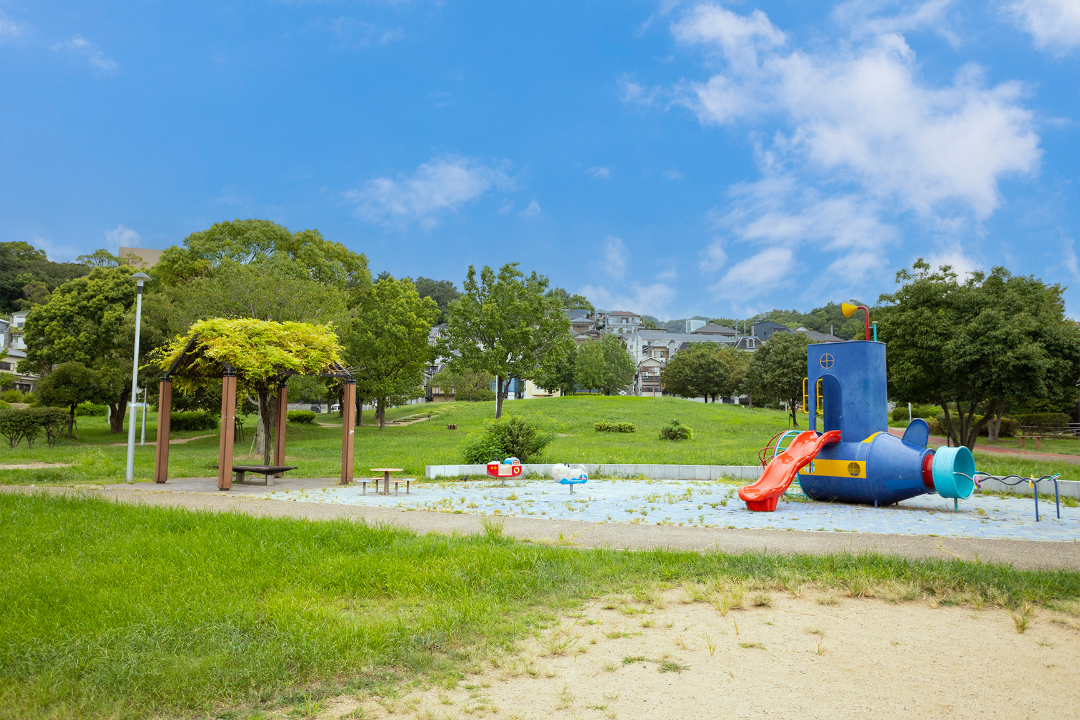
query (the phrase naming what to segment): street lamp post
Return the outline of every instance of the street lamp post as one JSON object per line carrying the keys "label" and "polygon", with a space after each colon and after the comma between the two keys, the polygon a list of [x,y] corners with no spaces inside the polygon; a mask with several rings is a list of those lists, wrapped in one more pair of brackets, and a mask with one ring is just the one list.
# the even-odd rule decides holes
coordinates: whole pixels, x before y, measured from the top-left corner
{"label": "street lamp post", "polygon": [[141,318],[141,304],[144,282],[152,278],[141,271],[131,276],[136,282],[137,288],[134,351],[132,377],[132,383],[129,406],[130,407],[126,474],[127,483],[133,482],[134,457],[136,418],[136,409],[137,389]]}

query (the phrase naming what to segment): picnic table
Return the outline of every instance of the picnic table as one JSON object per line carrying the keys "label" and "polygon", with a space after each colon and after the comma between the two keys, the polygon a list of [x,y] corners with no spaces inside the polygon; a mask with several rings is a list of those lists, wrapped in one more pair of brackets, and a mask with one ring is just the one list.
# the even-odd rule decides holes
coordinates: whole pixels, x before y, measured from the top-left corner
{"label": "picnic table", "polygon": [[273,476],[290,470],[297,469],[297,466],[252,465],[232,465],[232,471],[236,473],[236,482],[241,484],[245,483],[245,475],[248,473],[264,475],[264,484],[269,485],[273,484],[272,480]]}
{"label": "picnic table", "polygon": [[383,494],[389,494],[390,474],[393,472],[402,472],[403,468],[370,468],[372,472],[383,472]]}

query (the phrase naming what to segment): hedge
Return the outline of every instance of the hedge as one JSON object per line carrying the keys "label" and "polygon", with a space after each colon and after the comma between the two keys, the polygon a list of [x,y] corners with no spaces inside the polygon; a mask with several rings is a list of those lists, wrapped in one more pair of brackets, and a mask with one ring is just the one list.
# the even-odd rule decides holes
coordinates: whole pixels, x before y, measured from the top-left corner
{"label": "hedge", "polygon": [[[935,417],[941,412],[941,408],[933,405],[912,405],[911,412],[911,418],[921,418],[929,420]],[[907,404],[903,403],[896,406],[891,412],[890,416],[892,420],[897,422],[907,420],[909,416]]]}
{"label": "hedge", "polygon": [[97,404],[89,402],[82,402],[75,407],[75,416],[80,417],[88,416],[91,417],[105,417],[108,413],[108,406],[103,404]]}
{"label": "hedge", "polygon": [[636,431],[636,425],[632,423],[618,423],[602,421],[594,424],[595,431],[600,432],[627,433],[632,433]]}
{"label": "hedge", "polygon": [[306,424],[312,424],[316,416],[315,412],[303,410],[287,411],[287,419],[289,423]]}
{"label": "hedge", "polygon": [[219,426],[219,419],[217,415],[207,412],[181,412],[171,414],[170,431],[196,431],[217,430]]}
{"label": "hedge", "polygon": [[1062,432],[1068,428],[1070,422],[1070,418],[1067,414],[1061,413],[1031,413],[1019,415],[1017,419],[1019,423],[1025,430],[1030,429],[1042,433],[1053,433]]}
{"label": "hedge", "polygon": [[44,431],[49,447],[54,445],[67,425],[69,414],[64,408],[46,407],[32,407],[18,410],[0,410],[0,434],[6,438],[11,449],[16,448],[25,438],[29,447],[33,447],[34,442]]}
{"label": "hedge", "polygon": [[[1021,423],[1016,419],[1007,417],[1003,417],[1001,421],[999,437],[1015,437],[1019,431]],[[930,434],[937,436],[945,436],[944,425],[944,416],[940,416],[936,418],[929,418],[928,423],[930,427]],[[980,436],[989,436],[989,431],[988,427],[984,427],[980,432]]]}

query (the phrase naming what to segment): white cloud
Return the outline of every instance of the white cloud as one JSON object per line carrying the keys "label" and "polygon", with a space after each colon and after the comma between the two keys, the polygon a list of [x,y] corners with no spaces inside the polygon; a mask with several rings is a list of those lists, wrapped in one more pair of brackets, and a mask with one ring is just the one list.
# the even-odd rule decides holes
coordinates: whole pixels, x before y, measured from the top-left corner
{"label": "white cloud", "polygon": [[607,273],[612,277],[616,279],[624,278],[626,266],[627,252],[623,241],[619,237],[608,236],[605,243],[605,256],[604,267]]}
{"label": "white cloud", "polygon": [[934,270],[946,266],[951,267],[961,281],[965,279],[974,272],[983,269],[980,262],[964,253],[963,249],[957,246],[929,256],[925,260]]}
{"label": "white cloud", "polygon": [[933,32],[942,36],[954,47],[960,46],[960,38],[950,28],[951,23],[947,13],[954,4],[955,0],[929,0],[921,2],[911,2],[907,0],[848,0],[837,5],[832,12],[832,18],[841,25],[845,26],[856,36],[873,36],[922,30]]}
{"label": "white cloud", "polygon": [[79,35],[74,35],[71,39],[51,45],[51,50],[69,52],[75,57],[85,62],[95,69],[100,74],[113,74],[119,70],[119,64],[108,57],[92,43]]}
{"label": "white cloud", "polygon": [[776,247],[763,250],[731,267],[719,282],[711,288],[716,297],[742,303],[761,295],[775,291],[779,285],[787,280],[794,268],[794,253],[790,248]]}
{"label": "white cloud", "polygon": [[610,175],[610,169],[612,168],[601,166],[595,166],[588,169],[584,172],[594,178],[601,179],[608,179]]}
{"label": "white cloud", "polygon": [[0,11],[0,43],[4,40],[16,37],[23,34],[27,30],[27,25],[11,19]]}
{"label": "white cloud", "polygon": [[414,223],[427,230],[436,226],[442,216],[455,212],[465,205],[475,201],[493,189],[506,191],[513,187],[513,180],[507,175],[508,162],[490,166],[476,159],[457,155],[438,156],[420,165],[412,175],[399,174],[395,177],[379,177],[368,181],[359,189],[346,192],[345,197],[356,205],[356,214],[366,220],[389,227],[404,228]]}
{"label": "white cloud", "polygon": [[743,17],[712,5],[699,6],[671,28],[676,40],[717,50],[727,59],[725,70],[701,82],[681,82],[671,90],[676,102],[691,108],[703,124],[730,125],[762,113],[780,118],[791,128],[788,134],[778,133],[767,155],[805,172],[825,174],[832,180],[860,183],[866,194],[895,200],[923,215],[961,209],[979,219],[987,218],[999,204],[998,183],[1002,177],[1032,173],[1041,156],[1032,113],[1021,105],[1022,87],[1011,81],[987,88],[977,67],[965,66],[950,86],[931,86],[920,80],[914,53],[900,35],[886,33],[854,46],[814,53],[781,50],[784,36],[760,10]]}
{"label": "white cloud", "polygon": [[349,16],[340,16],[336,18],[317,18],[311,21],[308,26],[312,30],[325,32],[334,37],[342,47],[365,47],[382,46],[404,38],[404,31],[400,28],[391,28],[383,27]]}
{"label": "white cloud", "polygon": [[709,245],[702,253],[702,258],[699,263],[699,268],[702,272],[711,273],[719,271],[726,265],[727,259],[727,255],[720,242],[716,241]]}
{"label": "white cloud", "polygon": [[1007,10],[1021,27],[1032,35],[1037,47],[1059,54],[1075,49],[1080,43],[1080,3],[1075,0],[1019,0],[1008,5]]}
{"label": "white cloud", "polygon": [[518,215],[522,217],[534,217],[540,215],[542,211],[539,204],[535,199]]}
{"label": "white cloud", "polygon": [[106,231],[104,234],[110,246],[110,251],[121,247],[139,247],[141,242],[141,237],[139,233],[120,223],[117,227]]}
{"label": "white cloud", "polygon": [[82,252],[73,246],[66,244],[56,244],[47,238],[39,236],[34,236],[30,242],[34,247],[45,251],[47,258],[54,262],[66,262],[74,260]]}
{"label": "white cloud", "polygon": [[1078,260],[1075,248],[1075,241],[1071,238],[1065,238],[1063,245],[1062,256],[1064,265],[1069,271],[1074,278],[1080,278],[1080,267],[1078,267]]}
{"label": "white cloud", "polygon": [[670,306],[676,295],[675,291],[670,285],[660,282],[648,284],[633,282],[628,287],[629,292],[613,292],[604,287],[591,285],[583,287],[580,292],[591,300],[594,306],[609,311],[621,310],[661,317],[666,317]]}
{"label": "white cloud", "polygon": [[684,176],[682,172],[676,169],[673,168],[663,171],[663,177],[669,180],[674,181],[682,180]]}
{"label": "white cloud", "polygon": [[627,76],[623,76],[617,83],[617,93],[620,100],[624,102],[648,106],[652,105],[657,102],[661,95],[661,90],[656,88],[647,88],[637,83],[630,80]]}

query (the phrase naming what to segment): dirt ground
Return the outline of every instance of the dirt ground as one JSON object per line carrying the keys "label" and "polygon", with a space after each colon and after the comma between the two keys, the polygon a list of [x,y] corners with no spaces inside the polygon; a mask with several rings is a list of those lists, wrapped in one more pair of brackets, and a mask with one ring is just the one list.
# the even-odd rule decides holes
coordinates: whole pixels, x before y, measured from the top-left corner
{"label": "dirt ground", "polygon": [[691,594],[682,589],[666,592],[651,608],[617,599],[597,602],[529,641],[518,655],[503,658],[450,689],[432,688],[389,700],[341,698],[331,702],[318,717],[457,719],[480,717],[515,719],[642,718],[657,720],[699,718],[876,718],[1080,718],[1080,624],[1076,616],[1039,608],[1032,612],[1026,632],[1018,633],[1015,618],[1002,608],[936,607],[925,601],[897,603],[808,592],[800,598],[774,592],[768,595],[772,606],[753,606],[759,593],[746,592],[746,608],[729,610],[724,616],[708,602],[689,602]]}

